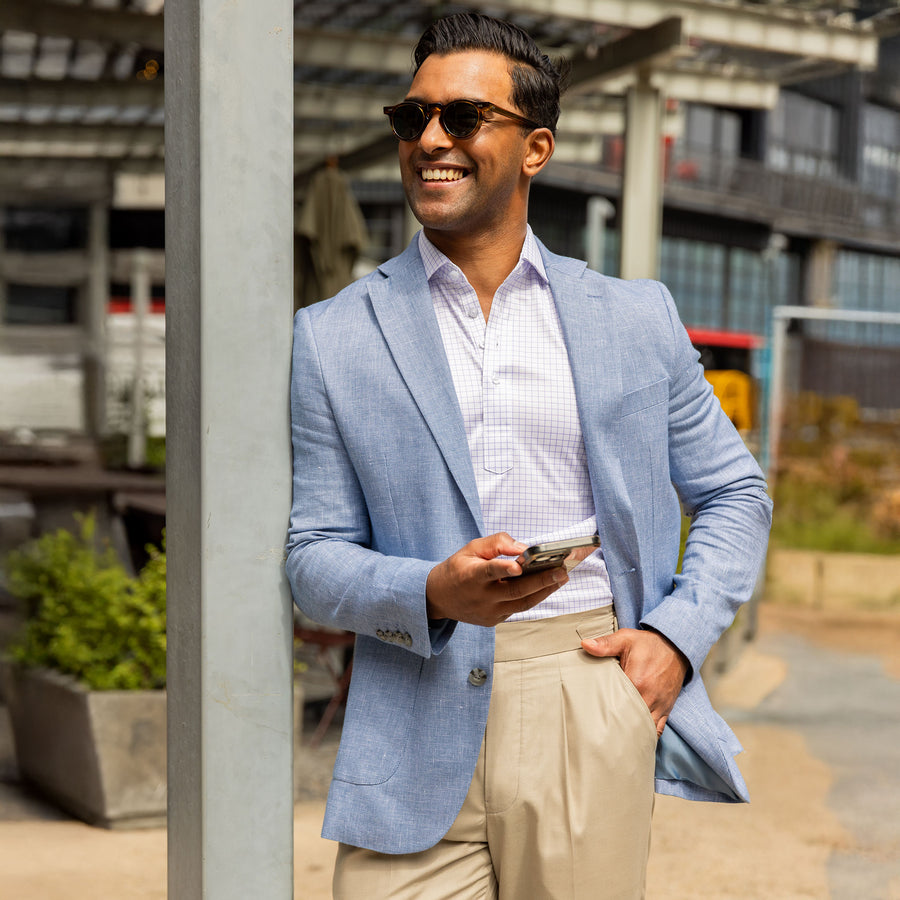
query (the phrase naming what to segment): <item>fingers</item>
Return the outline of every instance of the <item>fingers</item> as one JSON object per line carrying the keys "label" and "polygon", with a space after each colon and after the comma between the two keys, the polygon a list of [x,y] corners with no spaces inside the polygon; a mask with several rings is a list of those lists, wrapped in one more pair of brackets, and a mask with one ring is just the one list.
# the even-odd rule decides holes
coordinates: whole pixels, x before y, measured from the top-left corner
{"label": "fingers", "polygon": [[543,600],[568,580],[564,570],[549,570],[513,580],[507,580],[521,574],[521,568],[514,558],[526,548],[504,532],[472,541],[432,569],[426,583],[426,604],[429,618],[448,618],[479,625],[494,626],[515,613],[530,608]]}
{"label": "fingers", "polygon": [[498,602],[496,609],[498,618],[496,624],[504,621],[514,614],[526,611],[539,604],[567,582],[569,577],[563,568],[538,573],[513,580],[500,582],[495,588],[503,599]]}
{"label": "fingers", "polygon": [[585,651],[596,657],[618,657],[623,671],[636,687],[648,708],[656,725],[657,735],[661,736],[666,726],[666,722],[683,684],[686,665],[678,650],[657,632],[631,629],[621,629],[615,633],[597,638],[584,640],[581,645]]}

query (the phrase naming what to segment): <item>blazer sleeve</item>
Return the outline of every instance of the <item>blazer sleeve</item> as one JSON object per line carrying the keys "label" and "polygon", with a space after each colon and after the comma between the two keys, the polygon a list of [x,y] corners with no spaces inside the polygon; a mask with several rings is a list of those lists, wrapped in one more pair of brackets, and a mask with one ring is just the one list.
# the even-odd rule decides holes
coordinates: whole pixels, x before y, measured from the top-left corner
{"label": "blazer sleeve", "polygon": [[441,651],[453,630],[452,623],[428,623],[424,585],[435,562],[409,558],[387,556],[371,549],[372,538],[364,491],[345,446],[329,397],[329,385],[325,384],[311,317],[316,308],[302,309],[295,315],[291,386],[291,406],[293,461],[293,497],[286,552],[286,571],[296,604],[316,622],[392,643],[425,657]]}
{"label": "blazer sleeve", "polygon": [[685,655],[696,672],[715,642],[731,623],[740,605],[751,597],[765,555],[771,521],[772,502],[767,493],[764,476],[716,398],[697,361],[697,354],[679,318],[669,291],[660,284],[669,319],[671,342],[668,430],[670,476],[686,514],[690,517],[690,527],[680,574],[674,576],[671,593],[642,618],[641,625],[664,633]]}

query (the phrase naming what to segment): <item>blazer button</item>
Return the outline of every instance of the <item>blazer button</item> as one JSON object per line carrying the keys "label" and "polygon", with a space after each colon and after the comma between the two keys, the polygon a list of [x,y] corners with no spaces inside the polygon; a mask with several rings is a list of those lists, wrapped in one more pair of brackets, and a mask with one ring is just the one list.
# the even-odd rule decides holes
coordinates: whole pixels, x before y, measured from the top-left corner
{"label": "blazer button", "polygon": [[474,686],[481,686],[487,681],[487,673],[482,668],[473,668],[468,675],[468,682]]}

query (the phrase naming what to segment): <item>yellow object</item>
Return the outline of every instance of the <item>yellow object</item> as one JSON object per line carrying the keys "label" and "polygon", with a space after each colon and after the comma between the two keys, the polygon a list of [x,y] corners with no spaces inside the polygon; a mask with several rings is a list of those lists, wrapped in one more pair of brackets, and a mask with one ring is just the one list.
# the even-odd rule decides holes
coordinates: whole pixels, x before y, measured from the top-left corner
{"label": "yellow object", "polygon": [[716,396],[725,412],[739,431],[746,431],[752,429],[754,422],[754,380],[747,374],[738,370],[706,370],[705,376],[712,385]]}

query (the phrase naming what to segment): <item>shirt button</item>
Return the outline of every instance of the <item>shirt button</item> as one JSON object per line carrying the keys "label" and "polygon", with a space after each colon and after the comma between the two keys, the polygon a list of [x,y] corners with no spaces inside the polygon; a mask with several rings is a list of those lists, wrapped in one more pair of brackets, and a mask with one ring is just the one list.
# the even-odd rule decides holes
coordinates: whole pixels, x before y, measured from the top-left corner
{"label": "shirt button", "polygon": [[487,673],[482,668],[473,668],[468,675],[468,682],[474,686],[481,686],[487,681]]}
{"label": "shirt button", "polygon": [[473,319],[477,318],[478,314],[478,310],[472,305],[467,311],[468,316]]}
{"label": "shirt button", "polygon": [[497,386],[500,382],[500,378],[499,375],[494,375],[492,379],[492,383]]}

